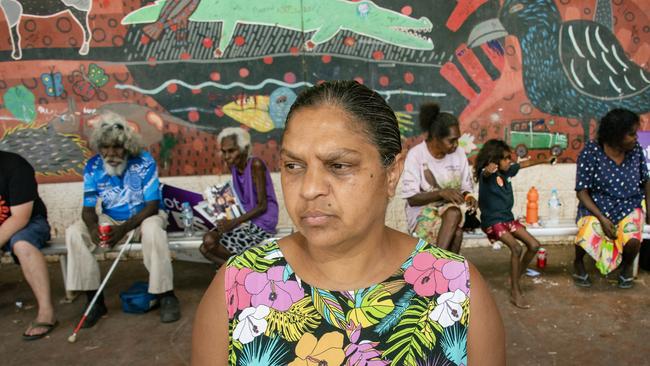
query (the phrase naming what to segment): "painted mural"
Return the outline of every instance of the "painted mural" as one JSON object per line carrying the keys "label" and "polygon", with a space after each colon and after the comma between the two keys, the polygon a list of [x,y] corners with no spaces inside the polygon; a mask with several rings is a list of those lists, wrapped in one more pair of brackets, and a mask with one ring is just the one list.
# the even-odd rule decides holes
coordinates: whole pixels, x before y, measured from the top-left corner
{"label": "painted mural", "polygon": [[488,138],[505,138],[520,156],[558,155],[560,162],[574,162],[586,139],[594,136],[596,120],[611,108],[622,106],[643,114],[643,129],[650,129],[650,3],[644,0],[281,0],[250,0],[245,2],[224,0],[0,0],[0,149],[18,152],[34,164],[41,182],[79,181],[89,151],[87,141],[95,113],[106,109],[121,114],[144,136],[145,142],[158,160],[161,176],[217,174],[227,171],[219,158],[215,137],[223,127],[242,126],[251,131],[255,152],[275,171],[278,167],[278,145],[289,108],[302,88],[330,79],[354,79],[376,89],[396,111],[407,147],[422,139],[417,123],[419,105],[432,100],[461,118],[462,145],[471,157]]}

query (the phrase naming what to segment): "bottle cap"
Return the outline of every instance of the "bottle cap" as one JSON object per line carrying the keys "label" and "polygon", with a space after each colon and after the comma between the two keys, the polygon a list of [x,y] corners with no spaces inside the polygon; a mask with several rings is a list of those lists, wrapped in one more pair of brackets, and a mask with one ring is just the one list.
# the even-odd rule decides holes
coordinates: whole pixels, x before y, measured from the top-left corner
{"label": "bottle cap", "polygon": [[182,204],[182,208],[189,208],[191,207],[189,202],[183,202]]}

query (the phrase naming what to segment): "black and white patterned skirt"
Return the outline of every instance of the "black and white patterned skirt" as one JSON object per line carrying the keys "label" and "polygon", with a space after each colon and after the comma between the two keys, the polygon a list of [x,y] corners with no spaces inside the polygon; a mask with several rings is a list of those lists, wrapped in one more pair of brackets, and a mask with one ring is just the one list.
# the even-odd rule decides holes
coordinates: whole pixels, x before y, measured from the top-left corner
{"label": "black and white patterned skirt", "polygon": [[249,248],[259,244],[265,240],[273,237],[273,235],[267,232],[258,226],[249,221],[249,222],[242,224],[230,231],[223,234],[220,240],[220,244],[224,246],[231,254],[239,254]]}

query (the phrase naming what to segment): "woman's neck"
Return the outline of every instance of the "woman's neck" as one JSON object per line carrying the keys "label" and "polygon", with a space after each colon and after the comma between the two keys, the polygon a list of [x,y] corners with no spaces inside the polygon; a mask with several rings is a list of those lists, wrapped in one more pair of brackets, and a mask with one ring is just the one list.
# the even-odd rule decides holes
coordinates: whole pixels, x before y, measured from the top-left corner
{"label": "woman's neck", "polygon": [[429,152],[434,158],[439,159],[443,159],[446,155],[446,153],[440,148],[438,143],[436,139],[434,138],[429,139],[431,140],[426,141],[426,145]]}
{"label": "woman's neck", "polygon": [[381,229],[368,231],[377,233],[347,240],[338,244],[320,248],[310,246],[304,237],[289,253],[288,261],[299,277],[311,285],[318,288],[336,291],[347,291],[365,288],[382,281],[394,274],[411,252],[413,248],[405,248],[398,244],[392,229],[382,225]]}
{"label": "woman's neck", "polygon": [[622,163],[625,157],[625,151],[619,148],[611,146],[607,144],[603,144],[603,149],[606,155],[611,159],[618,164]]}
{"label": "woman's neck", "polygon": [[235,163],[235,167],[239,174],[243,174],[246,167],[247,166],[248,158],[242,158],[236,165]]}

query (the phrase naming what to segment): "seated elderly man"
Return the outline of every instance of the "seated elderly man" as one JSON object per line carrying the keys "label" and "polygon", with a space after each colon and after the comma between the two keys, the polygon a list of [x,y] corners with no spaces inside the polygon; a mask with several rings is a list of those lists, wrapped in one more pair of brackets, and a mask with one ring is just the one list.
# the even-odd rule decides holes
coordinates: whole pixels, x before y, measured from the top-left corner
{"label": "seated elderly man", "polygon": [[[93,253],[99,249],[99,223],[109,223],[111,228],[104,246],[112,247],[121,241],[131,230],[135,230],[134,240],[141,239],[144,264],[149,272],[149,293],[157,294],[160,300],[160,320],[164,323],[177,321],[180,317],[180,305],[173,292],[173,274],[166,233],[167,214],[159,209],[161,201],[156,163],[148,152],[142,150],[139,137],[120,115],[112,113],[104,113],[98,117],[90,142],[90,147],[99,152],[87,162],[84,173],[84,192],[82,218],[66,230],[66,243],[68,254],[66,289],[70,291],[85,291],[90,302],[100,285],[100,270]],[[101,293],[96,303],[83,325],[87,328],[91,327],[108,311]],[[96,209],[98,198],[101,202],[101,215],[97,216]]]}
{"label": "seated elderly man", "polygon": [[38,306],[38,313],[36,319],[22,336],[26,340],[35,340],[46,336],[57,324],[51,299],[49,278],[45,258],[39,249],[43,247],[50,238],[50,227],[47,221],[47,213],[46,208],[39,196],[33,168],[25,159],[14,153],[0,151],[0,246],[2,250],[11,252],[16,262],[20,264],[25,278],[35,295]]}
{"label": "seated elderly man", "polygon": [[232,219],[220,220],[217,224],[217,230],[209,232],[204,236],[200,251],[208,259],[216,263],[220,263],[226,260],[233,254],[238,254],[270,237],[275,233],[278,220],[278,205],[269,171],[264,162],[258,158],[251,156],[251,146],[249,133],[243,129],[231,127],[223,130],[217,137],[223,158],[231,170],[232,185],[242,205],[246,212],[242,216]]}

